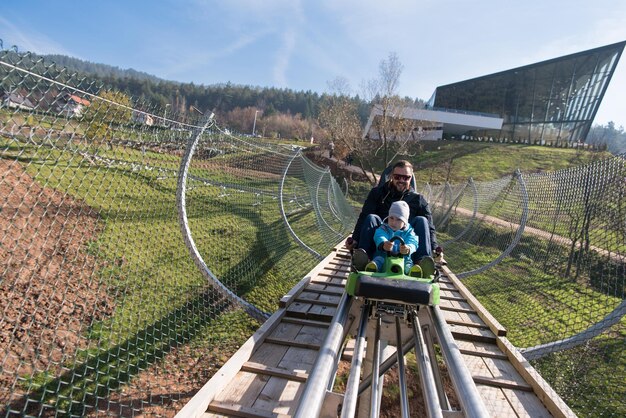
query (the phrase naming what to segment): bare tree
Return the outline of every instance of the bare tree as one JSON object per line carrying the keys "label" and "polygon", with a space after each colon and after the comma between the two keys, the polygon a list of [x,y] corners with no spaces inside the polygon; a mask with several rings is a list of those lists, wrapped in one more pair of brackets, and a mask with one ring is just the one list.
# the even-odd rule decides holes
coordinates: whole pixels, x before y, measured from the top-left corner
{"label": "bare tree", "polygon": [[362,130],[360,120],[358,116],[358,101],[350,97],[350,86],[346,79],[338,78],[328,83],[333,94],[328,96],[321,106],[318,119],[320,126],[326,130],[329,138],[335,145],[335,153],[338,159],[342,159],[348,156],[352,157],[355,166],[360,167],[364,175],[369,178],[367,174],[371,167],[370,155],[373,153],[362,139]]}
{"label": "bare tree", "polygon": [[377,142],[374,152],[376,156],[382,155],[385,165],[389,165],[399,154],[409,155],[409,145],[419,142],[425,135],[428,128],[433,124],[414,119],[408,115],[408,111],[414,104],[410,98],[401,98],[398,93],[401,75],[404,68],[395,52],[391,52],[388,57],[380,62],[378,77],[365,83],[364,88],[365,97],[373,104],[371,129],[376,133],[377,138],[371,138]]}
{"label": "bare tree", "polygon": [[328,83],[329,88],[332,93],[322,105],[319,114],[319,124],[329,133],[329,138],[335,145],[338,159],[350,154],[355,165],[361,168],[366,177],[375,183],[377,175],[374,162],[382,159],[387,167],[399,154],[411,155],[412,151],[427,132],[426,128],[432,124],[421,122],[405,115],[407,110],[414,106],[414,101],[409,98],[399,98],[398,89],[403,68],[396,53],[390,53],[388,57],[380,62],[378,76],[362,84],[361,89],[365,98],[373,107],[371,128],[376,134],[377,138],[370,138],[363,133],[358,114],[358,101],[352,98],[350,86],[345,78],[339,77]]}

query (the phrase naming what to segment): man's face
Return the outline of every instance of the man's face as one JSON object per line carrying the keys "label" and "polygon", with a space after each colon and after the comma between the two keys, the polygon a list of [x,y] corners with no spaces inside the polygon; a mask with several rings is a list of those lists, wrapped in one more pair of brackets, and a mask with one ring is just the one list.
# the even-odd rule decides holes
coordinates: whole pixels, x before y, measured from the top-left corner
{"label": "man's face", "polygon": [[402,192],[409,190],[410,186],[411,178],[413,174],[411,169],[407,167],[396,167],[393,171],[391,178],[391,183],[394,188],[399,191]]}

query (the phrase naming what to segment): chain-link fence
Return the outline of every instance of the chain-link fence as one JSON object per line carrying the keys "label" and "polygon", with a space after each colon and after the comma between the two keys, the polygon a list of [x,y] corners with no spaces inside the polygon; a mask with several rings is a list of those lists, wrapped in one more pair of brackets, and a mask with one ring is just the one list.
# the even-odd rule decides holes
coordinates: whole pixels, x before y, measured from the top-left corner
{"label": "chain-link fence", "polygon": [[[3,416],[173,415],[259,325],[259,321],[275,309],[279,298],[351,231],[355,213],[331,175],[302,156],[297,145],[282,145],[234,135],[216,125],[210,115],[178,113],[171,106],[155,110],[129,96],[25,54],[4,50],[0,54],[0,296],[0,398]],[[449,266],[507,329],[510,337],[580,416],[625,416],[626,376],[624,309],[626,230],[626,174],[623,156],[575,169],[540,175],[521,174],[495,182],[423,187],[431,202]]]}
{"label": "chain-link fence", "polygon": [[0,350],[2,415],[170,415],[199,387],[260,324],[248,315],[260,320],[277,308],[278,300],[347,234],[355,215],[329,171],[313,165],[299,153],[300,147],[251,142],[247,137],[231,135],[203,115],[176,114],[172,108],[151,109],[120,92],[110,90],[26,54],[4,50],[0,56],[0,126]]}
{"label": "chain-link fence", "polygon": [[508,336],[572,408],[582,416],[624,416],[626,412],[626,252],[626,157],[617,156],[584,166],[552,173],[524,175],[518,172],[511,177],[491,182],[476,183],[470,179],[466,184],[423,187],[433,206],[436,226],[450,267],[464,282],[471,291],[508,330]]}

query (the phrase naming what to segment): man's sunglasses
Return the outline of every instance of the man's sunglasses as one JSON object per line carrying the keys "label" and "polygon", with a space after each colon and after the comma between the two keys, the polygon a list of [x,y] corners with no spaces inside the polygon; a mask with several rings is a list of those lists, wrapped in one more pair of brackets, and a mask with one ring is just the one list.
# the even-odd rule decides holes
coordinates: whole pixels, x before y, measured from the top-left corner
{"label": "man's sunglasses", "polygon": [[396,180],[401,180],[406,181],[408,182],[411,178],[411,176],[410,175],[392,174],[393,179]]}

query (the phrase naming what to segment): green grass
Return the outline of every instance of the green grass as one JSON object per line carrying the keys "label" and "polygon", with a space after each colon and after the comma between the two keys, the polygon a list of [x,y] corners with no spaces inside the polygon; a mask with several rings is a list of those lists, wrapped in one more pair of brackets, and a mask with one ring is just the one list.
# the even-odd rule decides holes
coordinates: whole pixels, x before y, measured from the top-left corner
{"label": "green grass", "polygon": [[[174,347],[191,343],[206,347],[211,352],[216,347],[224,347],[224,351],[211,354],[222,358],[224,352],[232,352],[259,326],[240,311],[234,311],[208,283],[194,264],[182,239],[176,207],[176,174],[181,157],[140,151],[116,146],[110,148],[76,145],[81,152],[97,151],[100,157],[126,162],[110,165],[92,165],[79,153],[6,141],[0,144],[4,158],[19,158],[28,172],[40,185],[70,194],[98,212],[98,237],[86,243],[84,251],[96,258],[96,270],[92,279],[116,301],[112,316],[91,323],[83,333],[93,344],[65,365],[72,373],[60,377],[48,372],[26,377],[24,383],[33,398],[60,411],[83,411],[73,400],[102,396],[128,382],[140,371],[162,360]],[[280,298],[319,261],[295,244],[279,215],[277,201],[271,198],[190,180],[187,204],[189,223],[196,245],[214,274],[233,291],[265,311],[274,312]],[[276,194],[278,179],[236,176],[223,170],[225,162],[215,165],[195,164],[191,173],[215,182],[237,183]],[[301,237],[306,241],[319,233],[307,223],[316,221],[308,215],[298,220]],[[128,163],[145,161],[162,169],[147,169]],[[290,188],[305,187],[303,183],[292,179],[285,185]],[[327,254],[329,243],[318,248]]]}
{"label": "green grass", "polygon": [[[525,236],[509,257],[482,273],[469,276],[462,281],[485,307],[508,331],[507,336],[516,347],[524,348],[558,340],[583,331],[603,318],[619,305],[625,292],[622,267],[608,263],[604,257],[592,252],[586,255],[586,264],[579,270],[574,270],[572,277],[566,279],[564,271],[569,248],[552,245],[549,257],[542,258],[532,257],[532,254],[546,254],[546,241],[537,237]],[[624,382],[626,378],[625,359],[623,353],[623,342],[626,335],[626,317],[610,331],[573,349],[553,354],[532,362],[539,372],[576,413],[582,416],[594,416],[600,410],[608,416],[624,416],[626,411]],[[502,250],[488,245],[500,242],[510,231],[485,224],[479,243],[454,244],[446,255],[449,267],[456,272],[465,270],[462,266],[482,266],[494,260]],[[443,242],[451,237],[442,233],[438,235]]]}
{"label": "green grass", "polygon": [[[531,145],[487,143],[458,141],[445,141],[429,142],[423,141],[424,151],[413,158],[408,159],[414,163],[417,184],[428,182],[432,184],[441,184],[447,180],[453,184],[465,183],[471,176],[476,181],[489,181],[512,175],[518,168],[525,174],[544,172],[550,172],[572,167],[583,165],[601,157],[605,158],[611,154],[605,153],[583,152],[572,149],[565,149]],[[448,163],[452,164],[448,175]]]}
{"label": "green grass", "polygon": [[[83,334],[93,343],[65,365],[69,374],[58,377],[48,372],[26,378],[26,383],[40,400],[62,411],[81,408],[71,400],[103,396],[129,382],[138,372],[161,362],[174,347],[190,345],[232,352],[256,327],[240,310],[233,311],[206,281],[192,261],[181,237],[175,202],[176,179],[180,156],[131,149],[115,145],[110,147],[84,142],[72,144],[72,152],[2,140],[0,147],[4,158],[20,160],[39,184],[68,193],[99,212],[98,237],[86,244],[85,251],[97,258],[97,268],[93,280],[97,280],[116,301],[112,316],[92,322]],[[188,195],[188,217],[195,243],[211,269],[231,289],[265,311],[275,310],[278,299],[318,261],[294,243],[279,216],[273,195],[277,194],[277,179],[235,174],[223,169],[227,165],[257,158],[263,168],[271,167],[273,157],[264,152],[256,155],[235,150],[216,159],[192,161],[191,174],[211,181],[207,184],[191,180]],[[530,346],[585,329],[588,319],[576,304],[590,306],[597,318],[607,314],[618,301],[590,277],[582,277],[588,285],[562,280],[559,275],[520,256],[545,243],[533,238],[498,267],[464,281],[493,315],[507,327],[512,341],[521,346]],[[592,161],[596,154],[533,146],[472,143],[444,141],[434,144],[414,160],[418,182],[438,183],[446,180],[445,162],[453,156],[450,183],[464,183],[470,176],[479,182],[510,175],[518,166],[524,172],[552,171]],[[303,240],[325,257],[329,243],[319,240],[319,221],[310,210],[290,214],[290,222]],[[500,249],[467,244],[446,255],[451,265],[465,261],[481,266],[499,255]],[[589,385],[588,392],[599,395],[619,355],[611,351],[592,373],[580,380]],[[555,362],[538,362],[558,388],[577,376],[576,370],[560,374],[554,364],[575,365],[576,351],[557,355]],[[268,193],[262,196],[221,188],[218,184],[239,182]],[[80,152],[97,153],[100,157],[128,162],[109,166],[90,164]],[[602,337],[590,345],[595,350],[614,344],[615,340]],[[290,178],[285,190],[306,190],[303,182]],[[578,412],[593,410],[589,403],[578,403],[571,393]],[[347,234],[336,221],[328,226]],[[142,165],[158,166],[161,170],[148,170]],[[495,236],[509,231],[491,230]],[[615,405],[616,411],[623,411],[623,405]],[[354,203],[360,206],[361,198],[355,197]],[[369,184],[359,188],[369,192]],[[616,331],[624,336],[624,326]]]}

